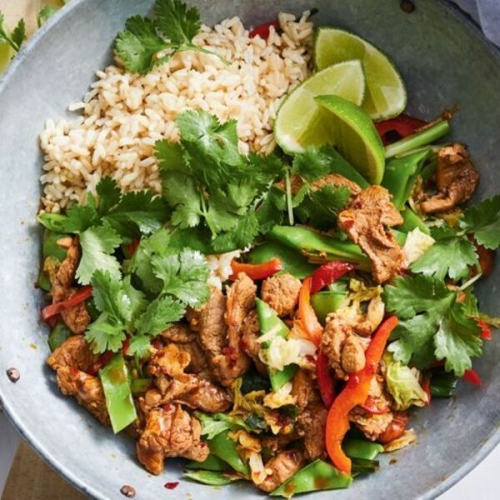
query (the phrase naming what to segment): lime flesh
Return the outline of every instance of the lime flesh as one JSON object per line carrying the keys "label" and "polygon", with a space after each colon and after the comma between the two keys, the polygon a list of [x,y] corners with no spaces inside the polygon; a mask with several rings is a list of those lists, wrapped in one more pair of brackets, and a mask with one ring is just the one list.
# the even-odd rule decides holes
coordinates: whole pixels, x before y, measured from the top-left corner
{"label": "lime flesh", "polygon": [[340,29],[328,27],[318,28],[316,35],[314,51],[314,60],[317,70],[323,70],[329,66],[351,60],[362,60],[366,81],[366,94],[362,106],[374,120],[381,120],[390,118],[398,115],[406,108],[407,94],[403,80],[390,60],[380,50],[356,35]]}
{"label": "lime flesh", "polygon": [[365,79],[360,61],[352,60],[330,66],[308,78],[287,97],[279,108],[274,128],[276,142],[288,153],[295,153],[304,151],[305,147],[311,145],[319,145],[332,142],[331,131],[329,124],[329,114],[315,103],[314,97],[318,95],[338,95],[358,105],[362,104],[365,93]]}
{"label": "lime flesh", "polygon": [[343,157],[371,184],[381,184],[385,167],[385,152],[383,144],[370,116],[360,107],[338,96],[328,96],[319,96],[315,98],[316,103],[326,111],[329,115],[328,121],[333,139],[333,143]]}

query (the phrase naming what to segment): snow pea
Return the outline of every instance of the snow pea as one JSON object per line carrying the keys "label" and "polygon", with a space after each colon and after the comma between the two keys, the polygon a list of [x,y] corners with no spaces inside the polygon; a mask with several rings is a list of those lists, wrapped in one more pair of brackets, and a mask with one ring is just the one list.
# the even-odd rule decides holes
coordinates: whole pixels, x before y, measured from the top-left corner
{"label": "snow pea", "polygon": [[[42,248],[42,260],[44,263],[47,258],[53,260],[55,265],[57,265],[65,259],[67,253],[66,249],[58,245],[57,242],[61,239],[69,235],[66,234],[54,232],[47,229],[44,232]],[[42,268],[40,271],[37,282],[38,287],[45,291],[50,291],[51,285],[48,273]]]}
{"label": "snow pea", "polygon": [[322,291],[316,293],[311,296],[311,304],[313,308],[320,323],[324,325],[326,320],[326,316],[331,312],[336,311],[340,306],[344,300],[347,294],[342,292],[328,291]]}
{"label": "snow pea", "polygon": [[243,461],[238,452],[236,444],[228,435],[229,431],[225,431],[218,434],[208,441],[208,443],[211,454],[222,460],[232,467],[236,471],[240,473],[245,477],[249,477],[250,471],[248,464]]}
{"label": "snow pea", "polygon": [[379,453],[383,452],[384,448],[381,444],[360,439],[345,439],[343,443],[342,442],[342,447],[347,456],[355,459],[359,459],[372,460],[376,458]]}
{"label": "snow pea", "polygon": [[430,144],[448,133],[450,129],[450,125],[448,120],[442,119],[434,123],[430,126],[389,145],[385,149],[385,155],[387,159],[399,155],[403,155],[423,146]]}
{"label": "snow pea", "polygon": [[269,240],[249,251],[249,262],[253,264],[257,264],[265,262],[275,257],[279,258],[283,266],[282,272],[287,272],[299,279],[303,279],[314,271],[316,266],[312,264],[301,254],[295,250],[275,240]]}
{"label": "snow pea", "polygon": [[[259,322],[261,334],[265,335],[272,332],[275,336],[279,336],[285,338],[288,336],[289,330],[285,323],[281,320],[273,309],[266,303],[260,299],[256,299],[256,306]],[[285,366],[281,371],[268,368],[269,377],[273,391],[277,391],[285,384],[291,380],[298,370],[298,366],[294,364]],[[264,349],[268,348],[271,342],[262,342],[262,348]]]}
{"label": "snow pea", "polygon": [[430,230],[428,226],[424,222],[413,210],[406,206],[401,212],[404,221],[403,224],[398,227],[399,230],[405,233],[407,233],[416,228],[425,234],[430,235]]}
{"label": "snow pea", "polygon": [[458,379],[453,374],[442,373],[444,374],[434,375],[431,377],[430,388],[430,393],[432,397],[444,398],[448,398],[454,395]]}
{"label": "snow pea", "polygon": [[357,245],[348,241],[342,241],[301,226],[274,226],[268,235],[272,238],[291,248],[298,250],[310,259],[319,259],[323,262],[334,260],[341,260],[356,263],[361,270],[370,270],[370,262],[368,258]]}
{"label": "snow pea", "polygon": [[318,459],[300,470],[276,489],[270,493],[270,496],[279,496],[289,498],[295,494],[316,491],[334,489],[341,489],[349,487],[352,481],[352,476],[342,473],[332,465],[328,463]]}
{"label": "snow pea", "polygon": [[49,335],[48,342],[51,351],[53,351],[72,335],[72,334],[68,327],[62,322],[58,322],[52,329]]}
{"label": "snow pea", "polygon": [[115,434],[119,432],[136,420],[137,416],[136,409],[133,401],[130,383],[130,378],[127,365],[122,354],[118,353],[99,372],[99,376],[102,384],[107,407],[111,422],[112,427]]}
{"label": "snow pea", "polygon": [[228,471],[228,464],[213,454],[209,454],[209,456],[203,462],[199,462],[192,460],[186,464],[186,468],[190,469],[211,471],[216,472]]}
{"label": "snow pea", "polygon": [[384,176],[381,185],[387,189],[392,194],[392,202],[399,211],[409,199],[415,183],[426,161],[429,156],[430,150],[426,149],[398,158],[394,158],[387,162],[385,169]]}
{"label": "snow pea", "polygon": [[221,486],[229,484],[242,479],[243,478],[238,477],[233,474],[232,476],[225,473],[221,471],[197,470],[198,471],[193,470],[184,472],[183,477],[189,479],[193,480],[200,483],[212,486]]}

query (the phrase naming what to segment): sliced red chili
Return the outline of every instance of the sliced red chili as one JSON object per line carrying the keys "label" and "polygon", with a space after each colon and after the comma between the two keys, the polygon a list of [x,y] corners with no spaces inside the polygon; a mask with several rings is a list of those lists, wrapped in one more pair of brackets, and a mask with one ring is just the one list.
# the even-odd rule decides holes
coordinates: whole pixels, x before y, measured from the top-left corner
{"label": "sliced red chili", "polygon": [[464,380],[475,385],[482,385],[482,379],[474,369],[468,369],[470,370],[465,370],[463,377]]}
{"label": "sliced red chili", "polygon": [[352,263],[340,261],[331,261],[322,265],[315,270],[311,276],[311,286],[310,293],[313,294],[332,283],[337,279],[354,269],[354,265]]}
{"label": "sliced red chili", "polygon": [[259,36],[263,39],[266,40],[269,36],[270,32],[270,28],[273,27],[277,30],[280,29],[280,25],[278,20],[266,23],[265,23],[254,28],[249,32],[249,37],[252,38]]}
{"label": "sliced red chili", "polygon": [[235,260],[231,261],[232,274],[229,279],[235,280],[239,272],[242,272],[246,274],[253,280],[262,280],[282,270],[283,266],[281,260],[277,258],[273,258],[263,263],[257,264],[242,263]]}
{"label": "sliced red chili", "polygon": [[492,333],[490,328],[484,321],[480,319],[476,319],[476,321],[478,325],[481,329],[480,338],[481,338],[485,340],[491,340],[492,338]]}
{"label": "sliced red chili", "polygon": [[424,126],[428,122],[403,114],[388,120],[375,123],[377,130],[385,145],[413,134],[419,129]]}
{"label": "sliced red chili", "polygon": [[92,288],[89,284],[81,288],[74,294],[66,300],[49,305],[42,309],[42,313],[41,314],[43,321],[48,322],[55,316],[61,313],[61,312],[72,308],[91,297],[92,295]]}
{"label": "sliced red chili", "polygon": [[335,395],[334,383],[329,370],[329,360],[327,355],[319,349],[316,364],[316,370],[318,386],[321,397],[326,408],[329,409],[334,401]]}

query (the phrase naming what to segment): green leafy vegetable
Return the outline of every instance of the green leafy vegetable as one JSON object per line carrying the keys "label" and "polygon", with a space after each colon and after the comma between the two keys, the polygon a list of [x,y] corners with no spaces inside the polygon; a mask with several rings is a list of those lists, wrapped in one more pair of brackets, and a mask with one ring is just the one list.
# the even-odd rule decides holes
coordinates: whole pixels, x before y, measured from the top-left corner
{"label": "green leafy vegetable", "polygon": [[395,360],[391,353],[386,352],[383,357],[383,361],[386,367],[385,376],[387,387],[395,402],[395,409],[402,411],[408,409],[411,405],[422,406],[428,403],[428,398],[426,393],[421,386],[418,379],[418,372],[415,374],[415,370]]}
{"label": "green leafy vegetable", "polygon": [[429,368],[435,360],[445,360],[445,370],[454,371],[457,376],[462,376],[465,370],[472,367],[471,357],[481,356],[482,344],[480,337],[480,329],[475,320],[467,316],[464,305],[457,301],[457,291],[448,289],[442,281],[429,276],[417,275],[418,276],[397,277],[392,285],[386,286],[384,293],[387,310],[397,315],[401,320],[393,335],[396,340],[390,344],[388,349],[393,352],[396,360],[406,364],[411,363],[419,369]]}
{"label": "green leafy vegetable", "polygon": [[57,7],[50,5],[46,5],[46,6],[42,8],[39,12],[37,16],[37,21],[38,27],[40,27],[52,16],[59,10]]}
{"label": "green leafy vegetable", "polygon": [[194,44],[193,39],[199,32],[201,25],[198,9],[194,8],[189,8],[179,0],[157,0],[154,7],[153,19],[136,16],[129,18],[126,22],[124,30],[118,34],[115,45],[115,51],[122,61],[126,70],[135,73],[146,74],[154,67],[167,61],[176,53],[188,50],[195,50],[214,55],[213,53]]}
{"label": "green leafy vegetable", "polygon": [[465,210],[463,217],[459,222],[459,227],[467,234],[473,234],[478,243],[488,249],[494,250],[500,246],[500,195],[497,195],[490,199],[487,199],[476,205]]}
{"label": "green leafy vegetable", "polygon": [[4,25],[5,18],[2,12],[0,12],[0,43],[5,43],[9,45],[14,51],[18,52],[20,49],[22,44],[26,38],[26,32],[25,23],[24,19],[20,19],[11,34],[9,35]]}

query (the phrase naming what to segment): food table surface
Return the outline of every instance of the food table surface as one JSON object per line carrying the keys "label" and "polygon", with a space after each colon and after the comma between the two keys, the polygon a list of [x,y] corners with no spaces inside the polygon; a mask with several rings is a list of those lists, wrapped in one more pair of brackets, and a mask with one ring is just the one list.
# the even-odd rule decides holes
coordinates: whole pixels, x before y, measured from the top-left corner
{"label": "food table surface", "polygon": [[[17,432],[4,414],[0,410],[0,495],[3,491],[2,500],[35,500],[44,498],[77,500],[81,496],[69,486],[46,466],[26,444],[20,438]],[[500,484],[500,478],[497,472],[500,468],[500,445],[489,456],[470,473],[447,492],[441,496],[439,500],[467,500],[471,499],[490,500],[495,500],[499,497],[496,489]],[[26,18],[28,34],[36,28],[36,14],[45,4],[59,5],[63,2],[57,0],[0,0],[0,10],[5,16],[7,26],[13,27],[20,17]]]}

